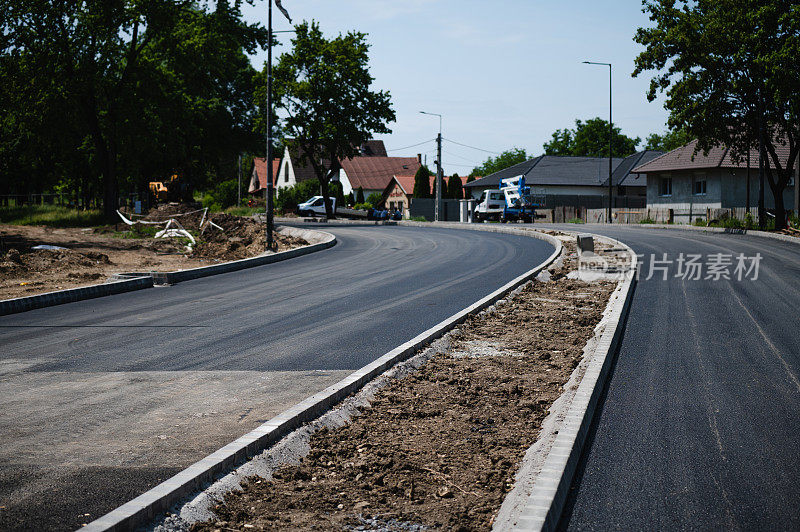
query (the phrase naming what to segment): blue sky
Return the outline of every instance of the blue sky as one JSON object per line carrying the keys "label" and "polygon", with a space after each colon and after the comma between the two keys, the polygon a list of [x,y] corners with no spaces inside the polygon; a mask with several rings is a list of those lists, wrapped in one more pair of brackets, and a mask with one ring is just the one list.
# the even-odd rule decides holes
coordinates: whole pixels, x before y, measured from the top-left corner
{"label": "blue sky", "polygon": [[[644,138],[652,132],[664,132],[667,114],[660,99],[650,104],[646,98],[650,75],[631,78],[634,58],[642,48],[632,40],[636,28],[649,23],[639,0],[570,1],[518,0],[495,1],[457,0],[282,0],[294,21],[316,19],[327,36],[354,30],[367,33],[370,46],[370,66],[375,88],[390,90],[398,121],[390,125],[393,134],[381,136],[392,155],[410,156],[426,152],[429,166],[433,165],[438,118],[419,114],[420,110],[443,114],[443,138],[497,153],[518,146],[537,156],[555,129],[573,127],[575,118],[608,117],[608,67],[584,65],[583,60],[612,62],[614,121],[626,135]],[[444,142],[443,162],[446,173],[465,174],[492,154]],[[246,20],[266,22],[266,0],[243,6]],[[289,22],[276,10],[272,11],[275,30],[291,29]],[[275,50],[276,55],[288,50],[289,33],[277,37],[285,44]],[[252,58],[259,70],[266,58],[266,51]],[[396,149],[429,140],[422,146],[401,150]]]}

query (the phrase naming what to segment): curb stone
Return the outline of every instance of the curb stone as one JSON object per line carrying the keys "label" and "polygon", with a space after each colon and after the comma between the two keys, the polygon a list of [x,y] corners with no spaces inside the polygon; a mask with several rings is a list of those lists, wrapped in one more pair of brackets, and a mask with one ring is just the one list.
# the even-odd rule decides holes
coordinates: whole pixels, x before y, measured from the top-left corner
{"label": "curb stone", "polygon": [[110,531],[134,530],[150,522],[178,502],[198,491],[234,467],[257,455],[262,450],[276,443],[303,424],[315,419],[397,363],[407,359],[423,346],[439,338],[472,315],[490,306],[527,281],[532,279],[557,259],[564,249],[560,240],[549,235],[529,230],[493,231],[521,234],[549,242],[556,248],[548,259],[470,306],[448,318],[394,349],[335,384],[297,404],[248,433],[204,458],[148,491],[97,519],[80,530],[87,531]]}
{"label": "curb stone", "polygon": [[636,282],[635,276],[637,256],[629,246],[611,238],[595,235],[596,239],[607,242],[626,251],[632,258],[626,277],[611,294],[602,319],[595,329],[595,334],[584,349],[584,358],[588,363],[579,365],[564,388],[565,392],[550,409],[551,413],[545,421],[538,439],[528,450],[518,472],[514,487],[506,497],[496,518],[493,530],[556,531],[569,492],[600,397],[605,387],[629,311]]}
{"label": "curb stone", "polygon": [[143,275],[121,280],[117,280],[101,284],[57,291],[36,295],[5,300],[0,301],[0,316],[13,314],[46,307],[95,298],[153,287],[153,278],[147,275]]}

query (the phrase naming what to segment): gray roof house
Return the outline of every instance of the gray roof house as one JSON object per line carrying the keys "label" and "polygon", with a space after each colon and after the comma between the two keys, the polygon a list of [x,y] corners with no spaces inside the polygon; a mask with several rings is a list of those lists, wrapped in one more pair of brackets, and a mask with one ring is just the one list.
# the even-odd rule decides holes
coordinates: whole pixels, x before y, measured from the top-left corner
{"label": "gray roof house", "polygon": [[[464,185],[465,190],[474,198],[478,198],[485,189],[498,188],[502,179],[524,175],[534,194],[544,195],[546,207],[561,206],[576,206],[593,208],[602,207],[607,193],[609,175],[608,158],[600,157],[578,157],[543,155],[518,164]],[[644,207],[645,185],[640,186],[631,172],[634,167],[657,156],[661,152],[645,151],[634,154],[626,158],[612,158],[612,182],[616,185],[615,196],[620,206],[629,204],[634,196],[633,203],[640,203]],[[626,187],[632,187],[629,192]]]}

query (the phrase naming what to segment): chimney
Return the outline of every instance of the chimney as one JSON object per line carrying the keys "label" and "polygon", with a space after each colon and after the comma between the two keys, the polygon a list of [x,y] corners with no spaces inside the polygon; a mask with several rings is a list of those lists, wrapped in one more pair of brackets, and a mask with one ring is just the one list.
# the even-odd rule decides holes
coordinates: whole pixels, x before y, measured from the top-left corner
{"label": "chimney", "polygon": [[418,162],[421,166],[422,164],[422,154],[417,153]]}

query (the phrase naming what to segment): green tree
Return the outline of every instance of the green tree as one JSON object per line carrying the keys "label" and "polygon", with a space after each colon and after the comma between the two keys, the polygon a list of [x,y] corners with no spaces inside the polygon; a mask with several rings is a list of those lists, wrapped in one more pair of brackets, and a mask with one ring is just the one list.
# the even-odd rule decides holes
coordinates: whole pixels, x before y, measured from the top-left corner
{"label": "green tree", "polygon": [[[556,130],[552,135],[551,141],[542,145],[546,155],[597,157],[607,157],[609,150],[609,122],[598,117],[585,121],[575,120],[576,127],[572,130],[568,129]],[[621,133],[620,128],[615,126],[612,130],[612,157],[625,157],[634,153],[641,141],[640,137],[631,138]]]}
{"label": "green tree", "polygon": [[376,192],[372,192],[366,199],[366,202],[373,206],[374,208],[378,208],[383,202],[383,198],[381,194]]}
{"label": "green tree", "polygon": [[463,187],[461,179],[457,173],[454,173],[451,177],[448,184],[448,189],[449,197],[453,199],[463,199],[464,197]]}
{"label": "green tree", "polygon": [[490,157],[480,166],[473,169],[470,175],[475,176],[487,176],[519,163],[525,162],[528,158],[525,149],[513,148],[503,152],[495,157]]}
{"label": "green tree", "polygon": [[471,174],[467,177],[466,182],[467,183],[469,183],[475,180],[476,178],[476,176],[472,174]]}
{"label": "green tree", "polygon": [[[324,37],[317,22],[297,24],[292,42],[292,52],[281,55],[274,71],[275,99],[288,115],[283,124],[286,133],[300,149],[302,164],[310,165],[319,181],[321,196],[328,198],[328,183],[340,168],[339,160],[356,156],[357,147],[373,137],[373,133],[392,133],[387,124],[395,120],[395,113],[391,105],[389,92],[369,90],[374,79],[368,71],[369,49],[364,33],[352,32],[329,39]],[[258,82],[264,92],[266,84],[266,72],[262,72]],[[335,217],[326,198],[326,212],[329,218]]]}
{"label": "green tree", "polygon": [[363,189],[360,185],[356,191],[355,202],[357,204],[366,202],[365,201]]}
{"label": "green tree", "polygon": [[672,129],[661,135],[653,133],[647,137],[645,149],[668,152],[681,147],[693,140],[687,130],[683,129]]}
{"label": "green tree", "polygon": [[422,165],[417,171],[415,175],[413,194],[413,198],[426,198],[431,197],[430,177],[432,174],[426,166]]}
{"label": "green tree", "polygon": [[[667,94],[665,107],[670,113],[668,123],[671,128],[686,128],[698,141],[697,149],[706,151],[718,145],[729,146],[734,159],[743,160],[748,152],[762,141],[764,158],[769,160],[766,177],[775,202],[776,228],[784,228],[786,216],[783,194],[791,178],[800,147],[800,69],[797,58],[800,53],[800,12],[795,3],[776,0],[700,0],[696,2],[670,0],[644,1],[644,9],[654,24],[637,30],[634,40],[646,47],[635,60],[634,77],[651,70],[657,72],[651,80],[647,98],[654,101],[659,91]],[[782,144],[788,146],[788,156],[785,162],[777,154]]]}
{"label": "green tree", "polygon": [[145,191],[149,180],[162,180],[177,171],[190,183],[205,180],[223,181],[235,175],[236,154],[256,138],[252,131],[252,69],[247,56],[267,40],[263,28],[242,22],[240,3],[217,2],[214,12],[194,3],[157,0],[135,0],[72,2],[34,2],[7,0],[0,12],[3,45],[0,49],[0,79],[4,80],[0,108],[7,117],[0,124],[0,168],[13,167],[42,178],[41,186],[71,188],[83,195],[101,194],[106,217],[114,218],[120,192]]}

